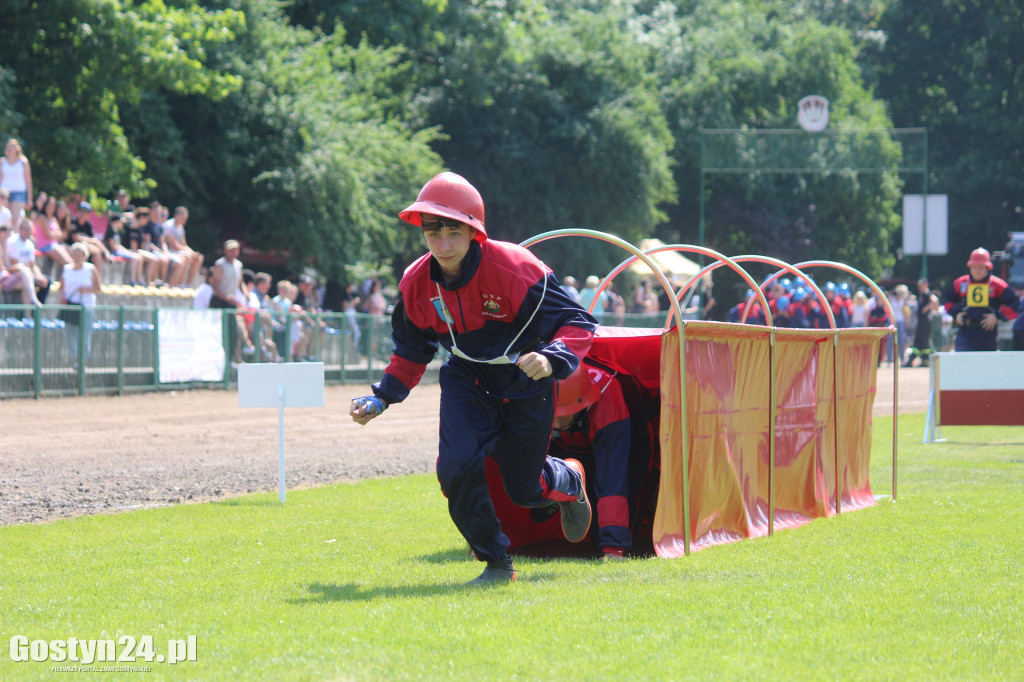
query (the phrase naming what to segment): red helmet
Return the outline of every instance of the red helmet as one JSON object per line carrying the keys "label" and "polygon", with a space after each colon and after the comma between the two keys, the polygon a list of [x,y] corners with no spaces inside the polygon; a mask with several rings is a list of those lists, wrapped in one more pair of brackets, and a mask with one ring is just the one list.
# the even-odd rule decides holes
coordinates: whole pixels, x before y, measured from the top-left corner
{"label": "red helmet", "polygon": [[983,248],[978,248],[971,252],[968,262],[967,263],[968,267],[972,265],[984,265],[987,269],[992,269],[992,264],[989,252]]}
{"label": "red helmet", "polygon": [[487,239],[484,223],[485,212],[482,198],[478,191],[463,176],[450,172],[444,172],[437,175],[424,185],[415,202],[398,214],[402,220],[417,226],[421,226],[421,212],[449,218],[468,224],[475,229],[474,239],[481,242]]}
{"label": "red helmet", "polygon": [[591,406],[596,402],[613,378],[613,375],[603,370],[581,363],[573,373],[568,377],[555,383],[555,408],[554,413],[556,417],[570,416]]}

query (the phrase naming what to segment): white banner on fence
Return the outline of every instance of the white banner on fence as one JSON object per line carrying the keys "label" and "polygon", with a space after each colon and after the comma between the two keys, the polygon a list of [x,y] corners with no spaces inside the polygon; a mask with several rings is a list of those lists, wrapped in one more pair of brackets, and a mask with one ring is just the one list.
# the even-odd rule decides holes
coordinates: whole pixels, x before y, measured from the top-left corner
{"label": "white banner on fence", "polygon": [[221,381],[224,376],[226,357],[223,345],[222,311],[215,309],[159,308],[158,315],[159,382],[170,383],[193,381]]}

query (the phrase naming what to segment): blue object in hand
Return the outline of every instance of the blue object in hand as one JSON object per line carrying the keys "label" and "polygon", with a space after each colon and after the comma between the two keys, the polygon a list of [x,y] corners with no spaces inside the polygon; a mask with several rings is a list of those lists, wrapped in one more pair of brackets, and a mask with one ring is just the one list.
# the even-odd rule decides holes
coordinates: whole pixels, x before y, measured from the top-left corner
{"label": "blue object in hand", "polygon": [[365,414],[369,415],[373,414],[378,415],[382,413],[387,408],[387,404],[382,400],[375,396],[369,396],[356,399],[357,406],[365,407]]}

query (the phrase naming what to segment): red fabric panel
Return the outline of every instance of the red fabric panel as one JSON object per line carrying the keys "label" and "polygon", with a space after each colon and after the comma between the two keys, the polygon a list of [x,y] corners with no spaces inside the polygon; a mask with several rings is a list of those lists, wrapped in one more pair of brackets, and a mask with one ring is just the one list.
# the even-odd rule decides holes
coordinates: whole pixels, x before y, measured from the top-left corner
{"label": "red fabric panel", "polygon": [[527,546],[550,541],[565,541],[561,526],[560,514],[556,514],[545,522],[538,524],[530,518],[528,509],[515,505],[508,496],[504,489],[499,466],[491,457],[485,459],[485,469],[491,498],[497,515],[501,522],[502,530],[509,538],[511,551]]}
{"label": "red fabric panel", "polygon": [[593,358],[613,369],[630,375],[636,378],[648,388],[657,389],[660,383],[661,371],[660,363],[662,330],[645,328],[603,327],[598,328],[590,350],[589,357]]}
{"label": "red fabric panel", "polygon": [[940,391],[940,413],[939,424],[943,426],[952,425],[1024,425],[1024,390],[958,390],[956,391]]}
{"label": "red fabric panel", "polygon": [[600,526],[619,526],[629,528],[630,524],[628,502],[624,496],[608,496],[599,499],[597,505],[597,515]]}

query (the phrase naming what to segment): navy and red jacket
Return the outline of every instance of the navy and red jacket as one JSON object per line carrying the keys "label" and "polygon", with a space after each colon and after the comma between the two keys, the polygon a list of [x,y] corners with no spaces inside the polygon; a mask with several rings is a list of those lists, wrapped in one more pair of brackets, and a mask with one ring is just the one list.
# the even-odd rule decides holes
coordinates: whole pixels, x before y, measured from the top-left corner
{"label": "navy and red jacket", "polygon": [[[460,278],[446,283],[439,266],[429,252],[407,267],[399,286],[400,294],[392,315],[392,336],[395,346],[390,363],[382,379],[372,387],[374,394],[387,403],[401,402],[418,382],[440,346],[451,352],[453,334],[459,351],[475,359],[493,359],[504,355],[510,343],[518,336],[508,355],[540,352],[550,360],[553,374],[536,382],[514,365],[484,365],[453,356],[447,364],[471,375],[483,391],[496,398],[519,398],[539,394],[556,380],[569,377],[589,350],[598,322],[563,291],[550,269],[527,249],[511,243],[488,239],[482,243],[473,240],[461,266]],[[523,330],[536,310],[529,327]]]}
{"label": "navy and red jacket", "polygon": [[[755,325],[764,325],[766,321],[761,305],[757,301],[752,301],[748,304],[751,305],[750,311],[747,315],[745,323]],[[744,300],[729,310],[728,315],[728,321],[734,323],[739,323],[743,318],[743,314],[748,302]]]}
{"label": "navy and red jacket", "polygon": [[809,328],[816,329],[829,329],[830,325],[828,317],[818,300],[811,300],[809,299],[803,302],[805,309],[805,316],[807,320]]}
{"label": "navy and red jacket", "polygon": [[[977,324],[987,313],[994,313],[1000,320],[1013,320],[1017,315],[1017,309],[1019,302],[1017,294],[1005,281],[998,277],[990,275],[984,279],[977,282],[973,281],[969,274],[957,278],[943,296],[943,303],[947,313],[955,319],[960,312],[966,310],[965,318],[967,322]],[[971,306],[968,300],[968,288],[970,284],[983,284],[987,282],[988,286],[988,306]]]}

